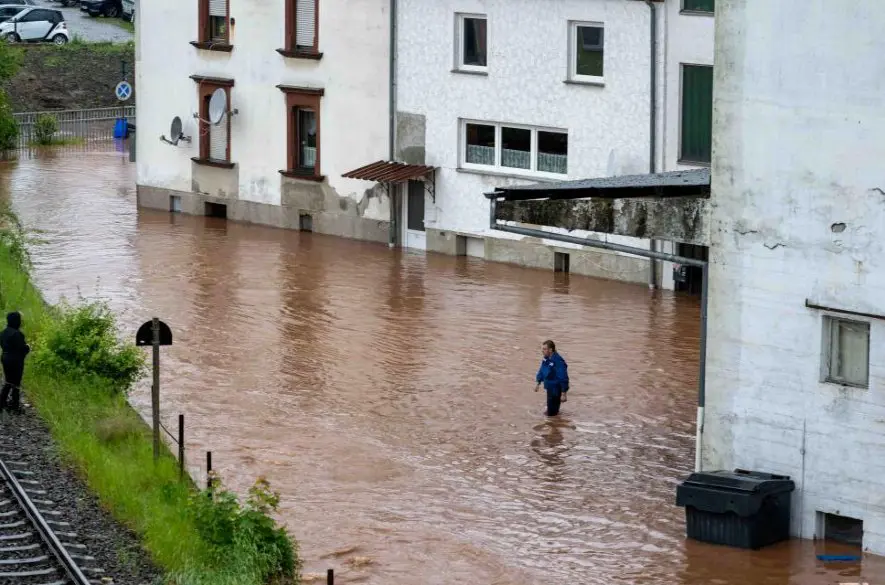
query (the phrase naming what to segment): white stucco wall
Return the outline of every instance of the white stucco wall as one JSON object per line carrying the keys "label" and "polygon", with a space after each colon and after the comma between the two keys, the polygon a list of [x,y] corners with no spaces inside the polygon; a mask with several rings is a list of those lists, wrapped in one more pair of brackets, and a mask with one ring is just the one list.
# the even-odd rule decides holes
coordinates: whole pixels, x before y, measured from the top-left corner
{"label": "white stucco wall", "polygon": [[[885,314],[885,140],[885,80],[881,65],[885,47],[885,13],[879,0],[856,0],[849,9],[833,10],[830,4],[800,0],[756,2],[717,0],[713,175],[714,221],[712,228],[706,432],[703,458],[705,469],[741,467],[791,475],[799,486],[794,498],[794,532],[808,539],[815,535],[817,511],[863,520],[865,549],[885,555],[885,321],[871,318],[870,381],[868,390],[821,383],[822,313],[805,307],[806,298],[819,305],[872,314]],[[831,228],[837,222],[846,224],[841,234]]]}
{"label": "white stucco wall", "polygon": [[[398,24],[397,111],[426,116],[426,164],[438,166],[435,204],[427,198],[426,226],[499,238],[520,237],[488,230],[488,202],[482,195],[498,186],[531,183],[538,179],[459,169],[462,145],[460,119],[563,128],[569,132],[569,172],[565,180],[649,172],[650,48],[650,12],[646,3],[621,0],[564,0],[553,3],[530,0],[400,0]],[[713,18],[681,15],[676,2],[658,6],[658,171],[677,170],[676,155],[666,150],[679,128],[679,61],[712,63]],[[603,22],[605,29],[605,86],[566,85],[569,52],[569,21]],[[456,13],[487,14],[488,22],[489,64],[487,77],[452,72],[455,52]],[[608,241],[646,248],[649,240],[597,234]],[[664,288],[672,288],[672,265],[665,263],[662,272]]]}
{"label": "white stucco wall", "polygon": [[[319,14],[319,49],[324,55],[320,61],[284,58],[275,51],[284,46],[285,3],[230,0],[230,15],[235,21],[230,39],[235,49],[230,53],[199,50],[188,44],[198,36],[198,2],[194,0],[152,0],[141,5],[137,22],[140,32],[140,56],[137,63],[138,111],[137,181],[143,185],[191,191],[191,157],[198,154],[197,124],[192,115],[198,109],[197,84],[188,77],[193,74],[235,79],[231,105],[240,111],[231,121],[231,160],[238,165],[240,199],[273,204],[280,204],[280,169],[286,168],[286,101],[277,84],[322,88],[326,91],[321,103],[321,171],[338,194],[359,199],[374,183],[341,178],[341,174],[388,156],[389,4],[386,0],[321,0]],[[168,136],[171,119],[177,115],[185,122],[184,134],[195,137],[192,143],[174,147],[158,140],[161,133]],[[387,212],[377,207],[373,216],[386,220]]]}
{"label": "white stucco wall", "polygon": [[[683,0],[669,0],[657,9],[661,14],[661,30],[665,31],[659,39],[659,77],[662,81],[659,85],[658,109],[659,113],[657,144],[657,168],[661,171],[686,170],[699,167],[679,164],[679,154],[681,119],[681,64],[713,65],[715,15],[682,12]],[[661,288],[669,290],[674,288],[672,263],[661,262]],[[676,245],[669,242],[661,242],[659,249],[668,253],[677,253]]]}
{"label": "white stucco wall", "polygon": [[[426,115],[426,163],[438,166],[436,206],[428,199],[426,226],[479,234],[488,233],[488,202],[482,194],[502,185],[536,182],[488,172],[459,171],[460,119],[568,129],[569,179],[647,172],[649,145],[649,42],[648,9],[644,4],[619,0],[564,0],[551,3],[534,0],[401,0],[399,4],[397,111]],[[605,87],[567,84],[568,52],[568,22],[572,20],[603,22],[605,27]],[[488,76],[454,73],[455,13],[487,14],[489,58]]]}

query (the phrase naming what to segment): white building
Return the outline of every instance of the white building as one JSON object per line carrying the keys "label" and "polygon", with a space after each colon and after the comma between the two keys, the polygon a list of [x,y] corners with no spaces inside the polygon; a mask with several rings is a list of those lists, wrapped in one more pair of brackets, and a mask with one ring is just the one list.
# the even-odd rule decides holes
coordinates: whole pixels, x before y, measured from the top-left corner
{"label": "white building", "polygon": [[885,555],[885,173],[882,162],[885,157],[885,78],[880,67],[885,49],[885,9],[879,0],[858,0],[845,9],[799,0],[768,2],[717,0],[717,21],[709,324],[705,444],[702,454],[705,469],[744,468],[790,475],[799,487],[793,498],[794,533],[804,538],[825,537],[839,517],[851,519],[867,551]]}
{"label": "white building", "polygon": [[[305,229],[384,242],[388,240],[389,213],[387,200],[373,184],[340,176],[365,161],[388,157],[390,141],[390,21],[389,0],[278,0],[270,2],[239,0],[153,0],[139,5],[136,65],[138,94],[137,111],[137,189],[139,206],[197,214],[222,215],[234,219],[296,229]],[[210,98],[219,87],[226,93],[228,113],[219,124],[210,124]],[[182,120],[185,139],[174,145],[160,140],[161,135],[170,140],[170,125],[175,116]]]}
{"label": "white building", "polygon": [[[627,0],[397,0],[397,157],[409,163],[436,167],[432,189],[403,189],[397,205],[400,241],[411,247],[453,254],[467,254],[543,268],[554,268],[554,252],[568,246],[548,241],[529,241],[490,230],[486,193],[507,185],[687,169],[709,164],[710,124],[712,106],[713,0],[675,0],[664,3]],[[648,260],[599,250],[569,249],[572,272],[648,283]],[[609,240],[647,248],[650,241],[620,236],[606,236]],[[668,264],[659,271],[657,283],[672,288],[672,267]],[[654,138],[652,138],[652,81],[655,85]],[[663,245],[662,251],[677,252],[674,245]],[[655,164],[650,166],[653,139]]]}
{"label": "white building", "polygon": [[[489,230],[488,205],[483,195],[498,186],[683,169],[709,164],[712,91],[713,0],[363,0],[281,0],[256,4],[239,0],[157,0],[139,8],[137,62],[138,105],[137,158],[138,205],[340,235],[453,254],[465,254],[543,268],[553,268],[554,251],[565,247],[548,241],[532,242]],[[649,281],[648,260],[596,250],[570,250],[572,272],[640,282]],[[216,91],[226,97],[228,113],[215,125],[208,104]],[[170,124],[177,115],[183,122],[184,139],[170,145]],[[669,264],[655,276],[656,284],[673,287]],[[609,235],[608,239],[647,247],[650,241]],[[673,244],[662,243],[662,251],[687,253]]]}

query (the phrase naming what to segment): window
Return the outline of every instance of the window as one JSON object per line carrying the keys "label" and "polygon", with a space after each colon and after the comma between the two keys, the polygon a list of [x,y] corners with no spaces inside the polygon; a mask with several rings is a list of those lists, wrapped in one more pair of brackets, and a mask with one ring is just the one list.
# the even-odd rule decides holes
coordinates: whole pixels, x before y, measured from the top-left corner
{"label": "window", "polygon": [[314,180],[322,180],[320,161],[321,128],[320,101],[324,93],[323,89],[278,86],[286,95],[287,123],[287,158],[286,169],[281,171],[284,175]]}
{"label": "window", "polygon": [[199,111],[199,158],[194,158],[195,162],[230,168],[232,166],[230,152],[231,143],[230,138],[231,119],[230,114],[226,113],[219,124],[211,124],[210,119],[209,106],[213,93],[220,88],[225,91],[227,99],[227,112],[231,111],[231,90],[234,84],[232,80],[191,76],[198,83]]}
{"label": "window", "polygon": [[868,322],[849,320],[825,316],[824,321],[823,341],[824,345],[823,357],[824,381],[839,384],[867,388],[869,383],[869,364],[870,326]]}
{"label": "window", "polygon": [[680,162],[709,164],[711,160],[712,138],[713,66],[682,65],[682,94]]}
{"label": "window", "polygon": [[683,11],[688,12],[697,12],[713,14],[715,6],[715,0],[683,0]]}
{"label": "window", "polygon": [[576,81],[598,82],[602,80],[604,69],[604,29],[602,24],[584,23],[571,23],[570,32],[570,79]]}
{"label": "window", "polygon": [[198,41],[190,43],[201,49],[223,51],[230,51],[230,24],[228,0],[199,0],[199,22]]}
{"label": "window", "polygon": [[493,168],[497,170],[564,175],[568,173],[568,135],[566,131],[541,129],[516,125],[486,123],[480,122],[463,122],[464,147],[462,158],[465,168]]}
{"label": "window", "polygon": [[322,56],[318,48],[318,22],[319,0],[286,0],[286,7],[285,48],[277,51],[288,57],[318,59]]}
{"label": "window", "polygon": [[488,54],[487,41],[487,20],[485,16],[479,15],[457,15],[457,61],[456,68],[460,70],[482,72],[486,71]]}

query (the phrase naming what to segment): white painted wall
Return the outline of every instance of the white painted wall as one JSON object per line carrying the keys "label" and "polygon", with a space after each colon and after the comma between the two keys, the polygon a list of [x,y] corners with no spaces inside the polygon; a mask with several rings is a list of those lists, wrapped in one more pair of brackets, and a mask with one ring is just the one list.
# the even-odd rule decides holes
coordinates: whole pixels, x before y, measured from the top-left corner
{"label": "white painted wall", "polygon": [[[139,7],[138,25],[140,50],[137,58],[138,116],[137,182],[143,185],[191,191],[191,157],[198,155],[197,125],[192,116],[197,110],[197,84],[188,77],[195,74],[235,79],[231,105],[240,111],[231,121],[231,158],[239,167],[240,199],[272,204],[280,204],[280,169],[286,168],[286,99],[277,84],[325,88],[321,104],[321,171],[338,194],[359,200],[372,183],[341,178],[341,174],[388,156],[389,4],[388,0],[321,0],[319,14],[319,49],[325,54],[320,61],[284,58],[275,51],[284,46],[285,3],[230,0],[230,15],[236,22],[231,34],[232,53],[201,51],[188,44],[198,36],[198,0],[153,0]],[[194,142],[173,147],[158,140],[161,133],[168,136],[170,123],[177,114],[185,123],[185,134],[194,136]],[[368,217],[387,219],[387,213],[374,198]]]}
{"label": "white painted wall", "polygon": [[[562,0],[554,3],[531,0],[400,0],[398,21],[397,110],[426,116],[426,164],[438,166],[435,205],[428,197],[426,223],[428,227],[518,240],[519,236],[488,230],[488,203],[483,194],[501,186],[530,183],[538,181],[489,171],[477,172],[458,168],[462,148],[459,119],[563,128],[569,131],[569,173],[565,180],[649,172],[650,53],[650,12],[646,3],[621,0]],[[690,61],[712,62],[713,18],[681,15],[668,5],[658,5],[659,38],[658,49],[658,171],[678,169],[665,149],[679,123],[678,98],[678,66],[673,88],[672,62]],[[568,21],[602,22],[605,26],[605,87],[566,84],[569,52]],[[453,73],[455,49],[456,13],[476,13],[488,16],[489,58],[488,77]],[[608,241],[647,248],[648,240],[613,235],[593,234]],[[672,289],[672,265],[664,264],[665,286]],[[667,40],[677,34],[685,38]]]}
{"label": "white painted wall", "polygon": [[[805,308],[805,301],[848,310],[885,315],[885,176],[881,160],[885,159],[885,110],[882,106],[885,84],[881,63],[885,48],[885,13],[879,0],[859,0],[837,11],[823,2],[718,0],[714,124],[712,259],[710,287],[706,442],[702,457],[706,469],[742,467],[792,475],[800,488],[794,499],[794,532],[806,538],[814,537],[816,511],[863,519],[865,549],[885,555],[885,320],[871,320],[870,389],[853,389],[820,382],[822,313]],[[838,221],[847,225],[841,234],[830,229]]]}
{"label": "white painted wall", "polygon": [[[659,77],[662,81],[659,87],[659,135],[657,139],[658,157],[657,168],[661,171],[689,170],[697,167],[678,163],[679,154],[681,119],[681,67],[682,63],[697,65],[713,65],[715,15],[682,12],[683,0],[669,0],[657,9],[661,14],[661,29],[666,32],[659,39]],[[661,288],[670,290],[674,288],[672,263],[661,262]],[[668,253],[678,253],[676,246],[669,242],[661,242],[659,249]]]}
{"label": "white painted wall", "polygon": [[[482,194],[501,185],[532,182],[489,173],[459,172],[459,118],[569,129],[569,179],[646,171],[648,147],[649,69],[648,9],[642,4],[615,0],[539,2],[534,0],[400,0],[398,26],[398,77],[397,110],[426,115],[426,163],[438,166],[436,210],[428,200],[427,226],[474,233],[488,232],[488,203]],[[599,21],[605,23],[605,87],[567,85],[568,20]],[[455,13],[479,13],[488,15],[489,61],[488,77],[454,73]]]}

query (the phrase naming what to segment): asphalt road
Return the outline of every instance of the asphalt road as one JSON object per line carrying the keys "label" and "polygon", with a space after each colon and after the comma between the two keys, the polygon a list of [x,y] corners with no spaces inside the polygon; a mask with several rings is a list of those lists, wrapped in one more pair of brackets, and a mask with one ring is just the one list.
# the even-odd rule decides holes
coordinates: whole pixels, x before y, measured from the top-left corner
{"label": "asphalt road", "polygon": [[79,6],[75,7],[63,7],[59,3],[48,0],[38,0],[39,4],[62,11],[70,33],[74,36],[90,42],[126,42],[134,39],[134,35],[120,26],[123,22],[119,19],[111,19],[103,17],[91,17],[86,13],[80,10]]}

